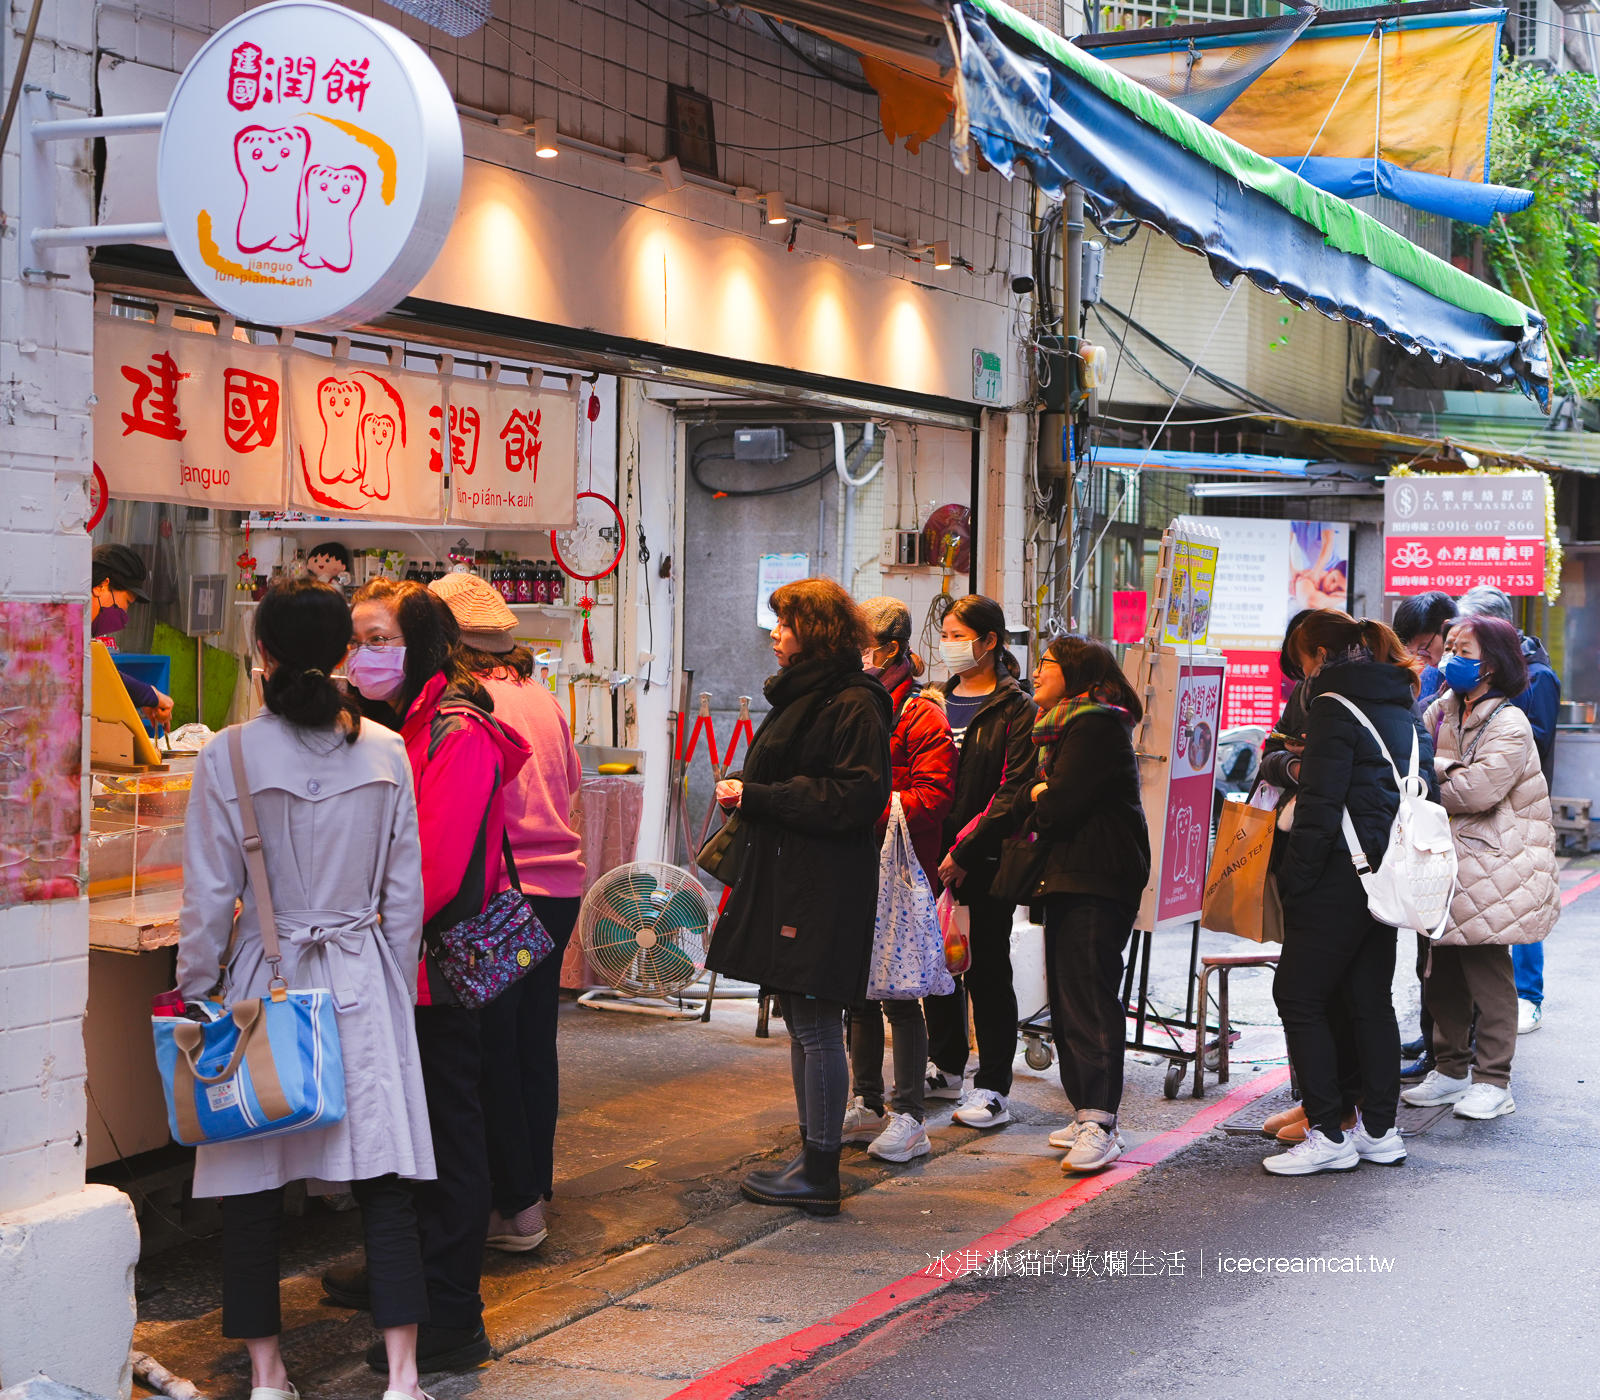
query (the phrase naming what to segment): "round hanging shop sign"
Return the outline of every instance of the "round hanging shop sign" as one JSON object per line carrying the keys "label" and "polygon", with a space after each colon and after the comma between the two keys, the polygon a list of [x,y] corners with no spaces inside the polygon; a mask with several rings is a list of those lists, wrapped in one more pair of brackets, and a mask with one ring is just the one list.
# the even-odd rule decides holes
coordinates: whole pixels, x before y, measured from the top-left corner
{"label": "round hanging shop sign", "polygon": [[247,12],[215,33],[186,68],[172,96],[161,135],[157,177],[159,202],[168,239],[187,276],[213,303],[243,319],[290,327],[342,328],[382,315],[409,293],[435,260],[454,220],[462,182],[463,148],[459,119],[444,79],[420,47],[390,25],[319,0],[285,0]]}

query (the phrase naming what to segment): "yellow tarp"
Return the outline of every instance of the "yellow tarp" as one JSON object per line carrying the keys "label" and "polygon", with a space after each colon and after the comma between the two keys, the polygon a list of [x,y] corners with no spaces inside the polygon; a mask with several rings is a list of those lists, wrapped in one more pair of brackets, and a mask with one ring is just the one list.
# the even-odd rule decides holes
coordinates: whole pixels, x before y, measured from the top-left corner
{"label": "yellow tarp", "polygon": [[908,153],[917,154],[922,142],[937,134],[954,109],[954,96],[949,83],[931,80],[881,60],[862,54],[860,60],[864,75],[880,96],[880,119],[885,136],[891,145],[903,135]]}
{"label": "yellow tarp", "polygon": [[[1382,40],[1383,91],[1380,156],[1405,169],[1476,182],[1483,181],[1498,24],[1482,23],[1386,31]],[[1314,29],[1300,39],[1220,116],[1215,128],[1261,154],[1276,157],[1320,156],[1370,159],[1377,127],[1378,41],[1363,34],[1320,38]],[[1220,63],[1227,50],[1202,50],[1204,64]],[[1183,63],[1186,56],[1175,53],[1159,61]],[[1123,62],[1112,62],[1137,77]]]}

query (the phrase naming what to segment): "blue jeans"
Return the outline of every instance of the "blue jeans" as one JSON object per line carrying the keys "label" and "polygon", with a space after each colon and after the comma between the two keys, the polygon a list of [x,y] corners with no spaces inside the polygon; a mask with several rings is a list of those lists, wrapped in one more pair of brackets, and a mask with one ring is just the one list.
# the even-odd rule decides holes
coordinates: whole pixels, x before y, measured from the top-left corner
{"label": "blue jeans", "polygon": [[850,1071],[844,1036],[845,1006],[839,1002],[792,993],[778,993],[784,1020],[790,1036],[791,1070],[803,1140],[824,1151],[839,1149],[844,1115],[849,1101]]}
{"label": "blue jeans", "polygon": [[1536,1005],[1542,1005],[1544,957],[1543,942],[1512,945],[1511,954],[1517,994],[1519,998],[1529,1001]]}

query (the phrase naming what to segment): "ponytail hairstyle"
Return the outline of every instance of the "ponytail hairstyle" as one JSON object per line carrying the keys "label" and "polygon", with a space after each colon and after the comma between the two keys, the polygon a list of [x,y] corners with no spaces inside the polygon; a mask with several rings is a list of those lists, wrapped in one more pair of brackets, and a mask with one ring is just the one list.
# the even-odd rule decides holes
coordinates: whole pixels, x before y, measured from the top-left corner
{"label": "ponytail hairstyle", "polygon": [[1328,609],[1313,612],[1302,620],[1293,635],[1293,650],[1303,665],[1312,662],[1319,650],[1324,651],[1329,661],[1335,661],[1357,651],[1374,662],[1395,665],[1408,672],[1413,693],[1420,690],[1422,664],[1409,650],[1390,627],[1375,619],[1356,620],[1342,611]]}
{"label": "ponytail hairstyle", "polygon": [[254,616],[254,636],[260,648],[275,665],[262,683],[265,707],[293,726],[311,729],[327,728],[343,718],[347,719],[347,742],[355,742],[362,717],[358,703],[329,678],[344,658],[352,634],[350,610],[341,591],[308,575],[275,583],[263,596]]}
{"label": "ponytail hairstyle", "polygon": [[1064,634],[1055,638],[1046,649],[1046,654],[1056,662],[1061,670],[1068,698],[1086,695],[1098,703],[1119,707],[1127,711],[1130,723],[1136,727],[1143,719],[1142,704],[1117,662],[1114,654],[1104,642],[1074,634]]}
{"label": "ponytail hairstyle", "polygon": [[407,651],[402,685],[391,706],[402,719],[432,678],[440,673],[466,699],[486,711],[493,712],[493,700],[468,667],[461,654],[459,626],[445,601],[415,580],[398,581],[380,577],[363,585],[354,595],[352,607],[368,602],[383,602],[394,612]]}
{"label": "ponytail hairstyle", "polygon": [[1006,645],[1006,621],[1003,608],[998,602],[983,595],[969,594],[959,599],[951,606],[947,615],[974,632],[981,641],[992,635],[996,638],[997,645],[993,654],[997,679],[1001,672],[1001,666],[1013,678],[1021,678],[1021,665]]}

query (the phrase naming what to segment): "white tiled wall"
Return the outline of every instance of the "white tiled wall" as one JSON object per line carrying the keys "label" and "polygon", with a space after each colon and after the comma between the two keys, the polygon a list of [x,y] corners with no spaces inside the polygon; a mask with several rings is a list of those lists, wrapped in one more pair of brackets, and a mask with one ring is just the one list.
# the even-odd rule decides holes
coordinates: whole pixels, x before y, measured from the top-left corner
{"label": "white tiled wall", "polygon": [[[762,191],[778,189],[790,203],[850,218],[871,218],[875,228],[917,240],[949,239],[953,251],[992,276],[964,278],[962,292],[1004,304],[1010,298],[1004,273],[1025,270],[1025,185],[990,172],[961,177],[951,165],[947,126],[915,155],[888,145],[879,127],[877,96],[853,91],[814,74],[749,16],[682,0],[558,0],[497,0],[494,18],[475,34],[458,41],[376,0],[351,0],[349,7],[396,25],[428,50],[461,105],[493,115],[555,116],[561,133],[617,150],[666,155],[667,84],[690,87],[712,98],[722,180]],[[100,45],[138,63],[181,70],[207,34],[246,8],[232,0],[160,0],[138,6],[107,0],[97,15]],[[755,221],[755,212],[707,194],[706,222],[735,228]],[[864,261],[887,272],[918,266],[881,246]]]}
{"label": "white tiled wall", "polygon": [[[84,486],[90,462],[92,307],[85,250],[51,253],[50,268],[70,274],[66,280],[20,279],[15,225],[0,242],[0,601],[86,600],[90,566]],[[0,1215],[83,1187],[84,1057],[81,1023],[87,992],[87,906],[83,899],[0,908]],[[34,115],[65,117],[87,113],[91,101],[90,6],[82,0],[46,0],[25,81],[64,95],[52,111]],[[90,223],[92,193],[86,145],[61,143],[51,148],[57,162],[55,221],[64,224]],[[14,214],[19,179],[18,142],[29,109],[22,105],[3,159],[7,212]],[[8,6],[7,74],[16,60],[28,7]]]}

